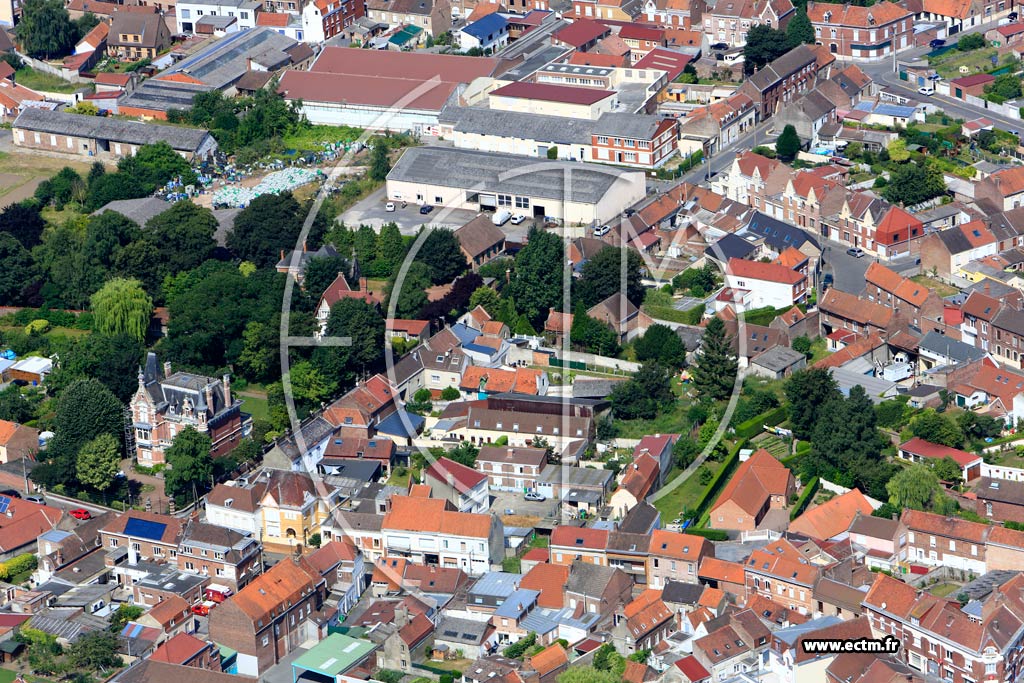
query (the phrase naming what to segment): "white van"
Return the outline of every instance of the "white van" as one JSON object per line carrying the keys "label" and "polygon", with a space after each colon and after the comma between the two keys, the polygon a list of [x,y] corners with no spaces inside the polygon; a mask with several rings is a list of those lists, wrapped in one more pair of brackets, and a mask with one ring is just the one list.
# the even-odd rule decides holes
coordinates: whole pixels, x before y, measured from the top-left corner
{"label": "white van", "polygon": [[492,215],[492,222],[497,226],[503,225],[511,219],[512,213],[507,209],[499,209]]}

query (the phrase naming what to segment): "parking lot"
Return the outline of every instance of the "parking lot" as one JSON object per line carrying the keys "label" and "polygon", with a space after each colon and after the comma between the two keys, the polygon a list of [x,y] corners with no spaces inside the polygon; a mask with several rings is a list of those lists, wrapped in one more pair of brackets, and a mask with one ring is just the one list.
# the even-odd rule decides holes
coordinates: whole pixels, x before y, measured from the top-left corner
{"label": "parking lot", "polygon": [[545,518],[554,518],[558,502],[550,499],[543,501],[529,501],[525,500],[523,492],[519,491],[513,492],[497,491],[491,493],[491,511],[500,516],[511,514],[522,516]]}

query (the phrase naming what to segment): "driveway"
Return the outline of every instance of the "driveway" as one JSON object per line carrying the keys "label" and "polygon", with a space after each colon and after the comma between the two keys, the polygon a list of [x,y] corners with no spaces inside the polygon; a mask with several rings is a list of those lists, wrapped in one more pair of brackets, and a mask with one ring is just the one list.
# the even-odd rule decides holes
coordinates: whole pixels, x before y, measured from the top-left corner
{"label": "driveway", "polygon": [[874,259],[866,255],[861,258],[852,257],[846,253],[848,247],[840,243],[817,236],[824,252],[822,256],[824,272],[833,273],[834,281],[833,287],[841,291],[856,295],[861,294],[865,288],[864,276],[867,268]]}
{"label": "driveway", "polygon": [[549,499],[544,501],[526,501],[522,492],[497,491],[491,495],[491,511],[500,516],[506,516],[506,511],[511,510],[513,515],[543,518],[555,519],[555,511],[558,505],[557,501]]}

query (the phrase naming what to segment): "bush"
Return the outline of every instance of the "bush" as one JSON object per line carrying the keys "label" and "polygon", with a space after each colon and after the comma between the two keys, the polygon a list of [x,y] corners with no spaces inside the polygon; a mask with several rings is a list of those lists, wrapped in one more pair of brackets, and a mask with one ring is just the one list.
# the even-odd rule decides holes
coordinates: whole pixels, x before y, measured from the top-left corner
{"label": "bush", "polygon": [[683,532],[688,534],[702,537],[712,541],[720,542],[729,540],[729,536],[726,531],[717,529],[695,528],[688,528]]}
{"label": "bush", "polygon": [[819,481],[818,477],[812,477],[802,493],[793,506],[790,512],[790,519],[792,520],[799,516],[807,506],[819,487]]}
{"label": "bush", "polygon": [[456,400],[460,398],[460,394],[459,390],[454,387],[450,386],[444,389],[441,393],[441,399],[445,401],[452,401]]}
{"label": "bush", "polygon": [[963,35],[959,40],[956,46],[959,51],[969,51],[979,49],[985,47],[986,41],[983,35],[975,33]]}
{"label": "bush", "polygon": [[25,328],[25,334],[32,335],[42,334],[46,332],[50,329],[50,324],[47,320],[41,319],[37,319],[30,322]]}
{"label": "bush", "polygon": [[527,636],[512,644],[505,648],[502,653],[506,658],[515,659],[521,657],[526,651],[536,643],[537,637],[535,632],[530,632]]}
{"label": "bush", "polygon": [[0,564],[0,580],[6,581],[12,577],[27,572],[34,571],[38,565],[38,561],[35,555],[31,554],[22,554],[10,559]]}
{"label": "bush", "polygon": [[785,420],[787,416],[787,412],[785,406],[780,406],[739,424],[734,429],[736,436],[743,439],[751,438],[763,431],[763,425],[776,426]]}
{"label": "bush", "polygon": [[720,470],[716,473],[714,479],[709,483],[693,508],[693,517],[699,517],[705,513],[710,507],[738,464],[739,458],[739,451],[746,446],[747,440],[743,438],[733,449],[725,459]]}

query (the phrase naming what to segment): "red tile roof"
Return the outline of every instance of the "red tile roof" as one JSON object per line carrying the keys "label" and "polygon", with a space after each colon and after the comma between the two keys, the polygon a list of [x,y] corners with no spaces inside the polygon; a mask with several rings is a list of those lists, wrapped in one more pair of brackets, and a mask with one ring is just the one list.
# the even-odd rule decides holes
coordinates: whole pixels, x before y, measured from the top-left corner
{"label": "red tile roof", "polygon": [[416,498],[401,496],[391,496],[391,509],[384,517],[382,529],[412,531],[453,536],[481,538],[489,538],[492,521],[491,515],[455,512],[446,508],[447,501],[438,499]]}
{"label": "red tile roof", "polygon": [[555,32],[553,36],[555,40],[577,48],[585,45],[609,33],[609,28],[598,22],[588,19],[577,19],[567,26]]}
{"label": "red tile roof", "polygon": [[440,457],[429,466],[424,472],[425,482],[427,477],[444,484],[451,483],[459,493],[464,493],[487,481],[487,476],[481,472],[445,457]]}
{"label": "red tile roof", "polygon": [[970,87],[987,84],[994,81],[995,77],[989,74],[975,74],[950,80],[952,84],[963,87]]}
{"label": "red tile roof", "polygon": [[[293,557],[281,561],[265,572],[257,577],[240,591],[228,599],[254,622],[261,620],[268,623],[272,614],[283,605],[296,603],[323,580],[316,568],[305,557]],[[211,610],[211,621],[217,619],[218,610]]]}
{"label": "red tile roof", "polygon": [[738,467],[733,476],[724,488],[712,510],[716,509],[729,500],[751,514],[757,513],[771,495],[786,495],[789,491],[792,480],[792,473],[765,449],[759,449]]}
{"label": "red tile roof", "polygon": [[737,277],[751,278],[755,280],[794,285],[805,279],[804,275],[779,264],[761,262],[735,258],[730,258],[727,267],[727,274]]}
{"label": "red tile roof", "polygon": [[611,97],[615,96],[615,92],[600,89],[568,86],[544,83],[514,82],[492,91],[490,95],[523,99],[527,99],[570,104],[591,105]]}
{"label": "red tile roof", "polygon": [[550,542],[551,546],[588,549],[593,550],[607,550],[609,532],[603,529],[585,528],[570,526],[557,526],[552,532]]}
{"label": "red tile roof", "polygon": [[187,633],[179,633],[158,647],[149,658],[154,661],[160,661],[175,664],[184,664],[208,647],[207,643]]}
{"label": "red tile roof", "polygon": [[669,82],[674,81],[683,71],[688,63],[692,60],[691,56],[663,48],[655,48],[632,66],[637,69],[654,69],[666,71]]}
{"label": "red tile roof", "polygon": [[899,446],[900,450],[925,458],[940,460],[946,457],[951,458],[962,468],[981,461],[981,456],[953,448],[932,443],[917,437],[915,437]]}
{"label": "red tile roof", "polygon": [[695,656],[689,655],[676,661],[675,665],[686,677],[690,683],[697,683],[710,679],[711,675]]}
{"label": "red tile roof", "polygon": [[559,669],[568,665],[569,661],[567,653],[560,643],[556,642],[536,654],[529,657],[527,662],[530,667],[543,677]]}
{"label": "red tile roof", "polygon": [[862,492],[855,488],[848,492],[808,510],[790,523],[788,531],[805,535],[815,539],[826,540],[846,531],[858,514],[871,515],[874,509]]}
{"label": "red tile roof", "polygon": [[569,565],[538,564],[525,574],[520,583],[521,588],[540,592],[537,603],[539,607],[557,609],[564,607],[564,592],[568,579],[570,570]]}

